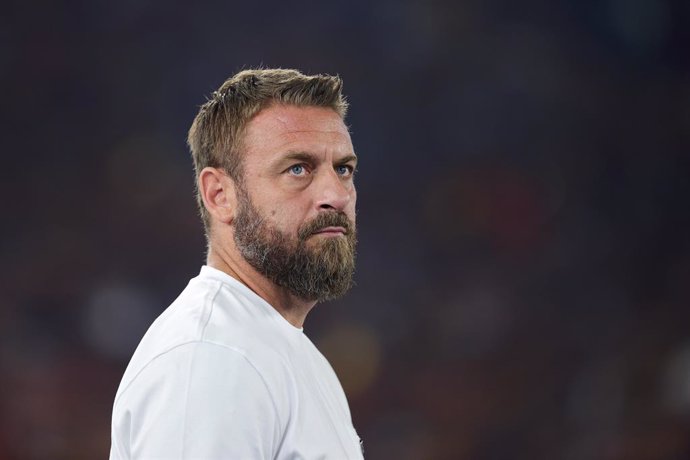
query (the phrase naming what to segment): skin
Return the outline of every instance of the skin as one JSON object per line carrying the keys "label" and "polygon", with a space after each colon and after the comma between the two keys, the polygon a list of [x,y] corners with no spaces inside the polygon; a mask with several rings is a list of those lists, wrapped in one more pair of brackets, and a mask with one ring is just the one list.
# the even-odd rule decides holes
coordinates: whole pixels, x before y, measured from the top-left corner
{"label": "skin", "polygon": [[[285,105],[273,105],[261,111],[246,126],[243,152],[244,186],[254,205],[269,223],[296,240],[299,227],[320,213],[337,211],[345,213],[354,225],[355,219],[356,191],[353,176],[357,160],[348,130],[340,116],[333,109],[318,107],[301,107]],[[199,174],[199,187],[206,207],[211,217],[210,241],[207,264],[228,274],[246,285],[271,305],[293,326],[301,328],[307,315],[317,302],[299,298],[274,283],[255,270],[240,254],[234,242],[234,221],[238,203],[237,187],[234,181],[220,169],[207,167]],[[320,233],[310,236],[307,245],[316,245],[321,238],[344,238],[344,228],[330,227]]]}

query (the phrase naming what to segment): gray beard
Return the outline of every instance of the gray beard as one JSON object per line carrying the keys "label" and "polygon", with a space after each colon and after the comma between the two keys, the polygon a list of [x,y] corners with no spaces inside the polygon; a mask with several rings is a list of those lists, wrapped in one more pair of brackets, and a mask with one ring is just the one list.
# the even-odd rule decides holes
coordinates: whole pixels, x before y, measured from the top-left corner
{"label": "gray beard", "polygon": [[[307,301],[323,301],[338,298],[347,292],[353,284],[355,260],[356,232],[355,226],[344,213],[333,211],[324,211],[300,227],[297,238],[291,238],[280,230],[271,226],[254,206],[245,190],[240,190],[238,194],[240,199],[235,222],[234,240],[242,256],[253,268],[276,284],[289,290],[294,296]],[[345,237],[325,238],[321,241],[315,241],[311,248],[307,247],[307,241],[316,231],[331,226],[338,226],[346,229]]]}

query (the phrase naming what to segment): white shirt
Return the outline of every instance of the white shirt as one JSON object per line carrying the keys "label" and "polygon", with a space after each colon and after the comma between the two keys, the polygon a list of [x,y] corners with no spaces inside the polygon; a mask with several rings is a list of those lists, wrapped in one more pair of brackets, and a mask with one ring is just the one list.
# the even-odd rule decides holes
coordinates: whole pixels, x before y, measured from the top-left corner
{"label": "white shirt", "polygon": [[113,409],[111,459],[362,459],[360,441],[352,425],[350,412],[343,390],[330,365],[301,329],[294,327],[266,302],[247,287],[223,272],[204,266],[177,299],[152,325],[141,341],[128,366],[117,393]]}

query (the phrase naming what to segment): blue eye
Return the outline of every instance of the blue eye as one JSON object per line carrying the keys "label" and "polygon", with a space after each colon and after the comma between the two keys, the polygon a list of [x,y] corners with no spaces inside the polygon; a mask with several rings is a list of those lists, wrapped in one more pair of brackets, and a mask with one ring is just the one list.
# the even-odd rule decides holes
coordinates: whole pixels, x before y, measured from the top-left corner
{"label": "blue eye", "polygon": [[295,175],[302,175],[304,172],[304,166],[300,164],[295,164],[297,165],[294,165],[289,168],[289,172]]}
{"label": "blue eye", "polygon": [[337,173],[341,175],[342,176],[347,176],[352,174],[353,170],[352,166],[346,165],[340,165],[335,168]]}

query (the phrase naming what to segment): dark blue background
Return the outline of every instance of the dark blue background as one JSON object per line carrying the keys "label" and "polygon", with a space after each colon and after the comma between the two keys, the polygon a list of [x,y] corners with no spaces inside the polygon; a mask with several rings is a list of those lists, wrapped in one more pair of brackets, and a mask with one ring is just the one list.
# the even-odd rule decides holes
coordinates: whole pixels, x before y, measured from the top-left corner
{"label": "dark blue background", "polygon": [[687,458],[690,454],[690,157],[690,5],[682,0],[524,1],[486,0],[275,2],[96,1],[5,1],[0,18],[0,58],[2,149],[0,275],[0,459],[93,459],[107,456],[111,404],[127,360],[147,326],[175,297],[204,261],[204,241],[193,198],[193,171],[184,138],[199,105],[228,76],[245,67],[262,65],[341,74],[351,105],[349,123],[360,162],[358,177],[360,242],[356,288],[343,300],[315,308],[304,329],[328,356],[343,382],[368,459],[487,459],[658,460]]}

